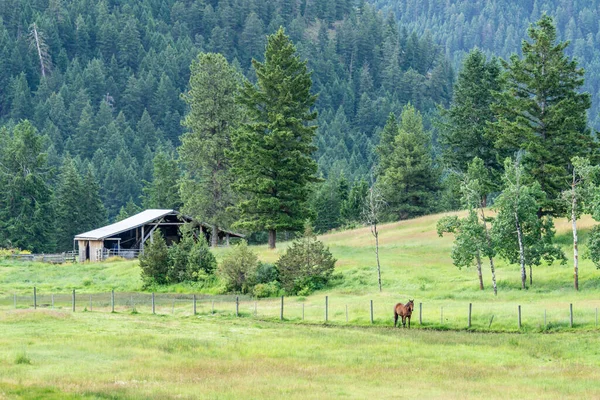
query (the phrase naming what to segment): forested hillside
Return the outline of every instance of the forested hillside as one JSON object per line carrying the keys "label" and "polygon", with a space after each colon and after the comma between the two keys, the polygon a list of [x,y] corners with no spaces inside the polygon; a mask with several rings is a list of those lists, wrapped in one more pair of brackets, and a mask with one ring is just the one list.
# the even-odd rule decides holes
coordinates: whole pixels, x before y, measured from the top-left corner
{"label": "forested hillside", "polygon": [[600,40],[600,2],[596,0],[579,1],[565,0],[521,0],[517,1],[501,0],[455,0],[451,1],[433,0],[368,0],[384,11],[391,11],[409,31],[416,31],[419,35],[430,34],[435,42],[445,47],[446,53],[451,59],[454,67],[458,69],[468,51],[475,47],[479,47],[489,55],[494,55],[506,58],[513,53],[520,53],[521,41],[526,38],[527,26],[539,19],[544,12],[553,17],[557,26],[559,40],[567,40],[572,43],[567,49],[567,54],[576,57],[581,66],[586,70],[584,90],[592,94],[593,101],[589,116],[590,123],[596,130],[600,129],[600,49],[597,44]]}
{"label": "forested hillside", "polygon": [[[72,158],[81,177],[90,170],[100,186],[100,194],[110,220],[129,202],[130,211],[144,203],[143,182],[153,180],[153,161],[159,151],[172,158],[183,130],[181,121],[187,110],[181,95],[188,87],[191,61],[202,51],[222,52],[231,64],[254,82],[250,58],[261,59],[268,34],[283,26],[312,71],[313,92],[320,94],[315,108],[319,111],[316,159],[323,174],[343,171],[348,179],[367,175],[372,167],[377,134],[390,112],[399,113],[403,105],[410,102],[426,115],[438,104],[448,104],[451,97],[452,71],[441,49],[430,36],[420,37],[365,4],[357,8],[350,0],[299,3],[285,0],[136,1],[132,0],[116,1],[5,0],[0,3],[0,121],[10,131],[19,121],[27,119],[46,140],[44,147],[48,149],[48,166],[60,171],[67,153]],[[57,174],[49,174],[49,183],[54,186],[59,179]]]}

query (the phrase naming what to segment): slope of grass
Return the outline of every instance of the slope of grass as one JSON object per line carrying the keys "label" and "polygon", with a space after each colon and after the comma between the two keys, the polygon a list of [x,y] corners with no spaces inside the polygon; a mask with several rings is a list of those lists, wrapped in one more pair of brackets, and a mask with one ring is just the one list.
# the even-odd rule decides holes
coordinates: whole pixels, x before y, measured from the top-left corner
{"label": "slope of grass", "polygon": [[[444,398],[448,399],[483,398],[537,398],[541,399],[594,398],[600,396],[597,382],[600,377],[600,349],[598,336],[592,333],[543,335],[539,334],[488,334],[407,330],[384,328],[348,328],[283,324],[252,320],[207,316],[180,318],[165,316],[19,310],[0,313],[0,324],[4,328],[0,340],[0,397],[17,398],[213,398],[228,399],[251,398],[271,399],[352,398]],[[16,362],[23,353],[30,363]]]}

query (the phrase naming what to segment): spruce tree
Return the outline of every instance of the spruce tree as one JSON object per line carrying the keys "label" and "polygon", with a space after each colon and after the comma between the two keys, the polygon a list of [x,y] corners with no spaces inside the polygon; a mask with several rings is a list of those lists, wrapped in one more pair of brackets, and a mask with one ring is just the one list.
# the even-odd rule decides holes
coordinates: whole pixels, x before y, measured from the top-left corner
{"label": "spruce tree", "polygon": [[264,62],[253,60],[252,64],[257,77],[257,85],[245,82],[238,99],[247,114],[247,119],[233,137],[233,169],[237,178],[235,187],[245,198],[238,206],[240,213],[239,226],[251,230],[269,230],[269,248],[275,248],[276,230],[301,230],[307,214],[308,183],[316,181],[317,163],[310,157],[315,150],[313,143],[317,126],[313,123],[318,115],[312,109],[317,97],[311,94],[311,74],[307,71],[307,61],[301,61],[292,42],[281,28],[268,38]]}
{"label": "spruce tree", "polygon": [[496,145],[505,151],[514,152],[520,150],[526,151],[523,162],[527,172],[540,183],[542,191],[546,193],[547,199],[540,207],[539,214],[561,215],[561,205],[558,199],[565,182],[569,181],[571,168],[570,160],[575,156],[588,156],[594,154],[596,146],[588,129],[586,112],[591,106],[590,94],[578,92],[584,82],[584,70],[578,67],[577,62],[568,58],[565,53],[568,42],[557,43],[557,35],[555,26],[551,17],[544,15],[539,21],[530,27],[528,33],[532,41],[524,41],[522,45],[522,57],[514,55],[504,65],[505,90],[500,94],[495,109],[499,120],[491,127],[497,136]]}
{"label": "spruce tree", "polygon": [[[190,89],[184,96],[191,109],[184,121],[184,125],[191,130],[183,136],[179,153],[186,172],[181,181],[181,196],[184,206],[184,212],[213,226],[212,245],[217,245],[219,227],[227,227],[232,221],[230,207],[234,205],[236,196],[231,188],[233,181],[230,158],[228,152],[231,148],[232,132],[238,125],[241,117],[240,108],[235,101],[239,86],[239,75],[221,54],[201,53],[191,66]],[[248,158],[253,154],[247,153]]]}
{"label": "spruce tree", "polygon": [[30,122],[26,120],[14,126],[12,137],[5,138],[5,145],[0,151],[0,217],[0,246],[26,249],[36,252],[49,252],[55,249],[54,225],[55,221],[53,203],[53,193],[48,183],[50,172],[47,166],[47,156],[44,151],[46,147],[44,140]]}
{"label": "spruce tree", "polygon": [[[496,59],[487,60],[485,55],[477,49],[470,52],[465,59],[454,89],[453,99],[449,109],[442,111],[443,121],[442,121],[439,141],[442,147],[442,160],[446,168],[458,172],[466,173],[468,164],[475,157],[479,157],[492,172],[501,170],[503,166],[499,163],[492,133],[487,130],[488,124],[496,121],[491,106],[494,101],[494,93],[500,91],[500,65]],[[499,171],[494,174],[499,175]]]}
{"label": "spruce tree", "polygon": [[[394,145],[384,160],[387,160],[386,167],[378,178],[377,182],[387,203],[386,214],[390,220],[404,219],[424,214],[434,209],[436,193],[439,189],[439,172],[433,163],[431,145],[431,135],[423,129],[422,115],[410,104],[403,109],[398,132],[394,140]],[[382,155],[384,150],[381,145],[379,151]]]}
{"label": "spruce tree", "polygon": [[155,156],[153,162],[153,173],[151,182],[144,181],[145,187],[142,189],[143,193],[143,205],[145,208],[166,209],[174,209],[178,210],[181,206],[181,201],[179,191],[179,181],[181,173],[177,162],[172,155],[166,154],[165,152],[159,151]]}
{"label": "spruce tree", "polygon": [[73,160],[67,155],[64,160],[60,171],[59,180],[56,190],[55,197],[56,222],[57,236],[57,248],[62,252],[73,248],[73,239],[76,234],[87,231],[82,226],[82,221],[86,212],[80,197],[85,191],[83,186],[81,177]]}

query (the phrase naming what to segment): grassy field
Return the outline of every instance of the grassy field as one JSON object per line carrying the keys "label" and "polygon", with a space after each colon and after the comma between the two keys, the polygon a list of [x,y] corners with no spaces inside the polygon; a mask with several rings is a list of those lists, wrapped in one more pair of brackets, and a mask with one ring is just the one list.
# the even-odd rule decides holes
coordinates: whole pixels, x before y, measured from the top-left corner
{"label": "grassy field", "polygon": [[[152,315],[148,294],[136,294],[134,314],[128,292],[142,291],[137,262],[115,261],[101,264],[49,265],[0,260],[0,398],[323,398],[600,398],[597,381],[600,377],[600,341],[595,319],[600,303],[600,272],[586,259],[580,265],[580,293],[572,289],[572,264],[536,267],[532,288],[520,290],[518,266],[497,262],[498,296],[492,294],[489,268],[484,267],[485,291],[479,291],[475,268],[458,270],[450,262],[451,237],[438,238],[434,228],[439,215],[381,226],[383,293],[377,290],[373,240],[367,228],[328,234],[322,237],[338,260],[336,285],[307,297],[285,298],[285,323],[279,322],[279,299],[241,300],[241,317],[236,319],[234,298],[217,298],[214,315],[210,298],[198,302],[198,316],[193,316],[189,293],[216,294],[220,285],[176,285],[159,291],[179,293],[176,303],[165,292],[157,296],[157,315]],[[423,305],[423,326],[414,315],[412,330],[391,329],[392,305],[410,298]],[[32,286],[37,286],[40,303],[48,304],[51,292],[57,294],[55,309],[30,310]],[[262,260],[274,262],[288,244],[280,243],[274,252],[261,245],[254,248]],[[569,223],[557,220],[558,240],[570,257]],[[115,315],[110,313],[108,291],[122,292]],[[75,288],[78,294],[77,312],[71,314],[69,293]],[[593,222],[586,217],[580,221],[583,238]],[[324,323],[324,296],[329,296],[329,322]],[[467,329],[468,303],[473,303],[472,327]],[[517,305],[522,306],[523,329],[517,327]],[[569,306],[574,305],[574,329],[569,328]],[[374,300],[375,324],[370,325],[370,300]],[[93,312],[85,312],[90,294],[94,299]],[[13,308],[13,294],[18,295],[19,309]],[[219,248],[218,259],[228,250]]]}
{"label": "grassy field", "polygon": [[576,399],[600,397],[600,344],[596,333],[516,334],[493,334],[394,329],[381,327],[353,328],[284,324],[240,318],[204,315],[193,317],[153,316],[148,314],[72,313],[44,310],[13,310],[0,313],[0,398],[199,398],[232,399],[408,398],[435,399],[496,398]]}

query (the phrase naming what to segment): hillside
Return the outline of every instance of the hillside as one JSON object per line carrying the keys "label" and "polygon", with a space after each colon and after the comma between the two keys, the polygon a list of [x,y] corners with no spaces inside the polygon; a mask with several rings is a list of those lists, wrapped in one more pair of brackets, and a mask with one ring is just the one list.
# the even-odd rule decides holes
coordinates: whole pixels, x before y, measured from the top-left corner
{"label": "hillside", "polygon": [[566,49],[568,55],[576,57],[581,66],[586,70],[584,90],[593,96],[593,105],[589,113],[590,122],[596,130],[600,129],[600,50],[597,45],[600,35],[600,31],[597,22],[600,16],[600,4],[597,0],[583,1],[543,0],[521,0],[517,1],[501,0],[488,1],[480,0],[460,0],[450,1],[428,0],[368,0],[386,13],[391,11],[409,31],[416,31],[421,35],[430,34],[435,43],[439,43],[443,46],[455,69],[459,69],[466,54],[475,47],[484,50],[487,54],[507,58],[514,53],[520,53],[522,40],[526,38],[527,28],[544,13],[554,17],[560,40],[568,40],[572,44]]}

